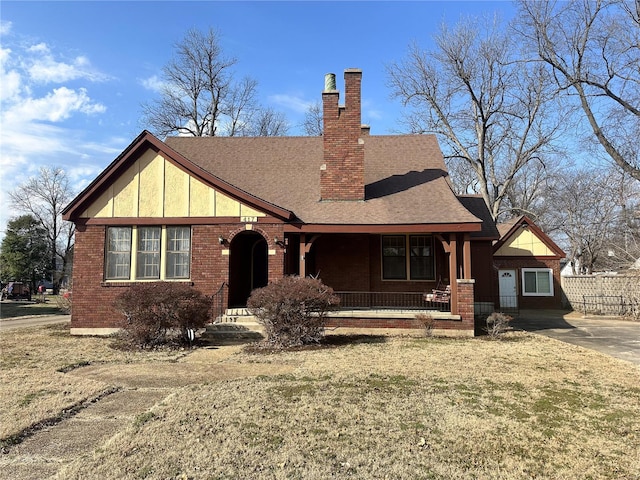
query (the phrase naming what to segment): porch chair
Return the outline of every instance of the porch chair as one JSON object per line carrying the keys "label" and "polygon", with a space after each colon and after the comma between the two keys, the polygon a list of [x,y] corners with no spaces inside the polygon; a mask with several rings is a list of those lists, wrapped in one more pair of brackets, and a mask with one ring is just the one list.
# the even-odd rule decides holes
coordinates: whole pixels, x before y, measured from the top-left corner
{"label": "porch chair", "polygon": [[431,293],[424,293],[424,299],[426,302],[439,303],[449,303],[451,296],[451,288],[448,284],[445,289],[439,289],[437,288],[432,290]]}

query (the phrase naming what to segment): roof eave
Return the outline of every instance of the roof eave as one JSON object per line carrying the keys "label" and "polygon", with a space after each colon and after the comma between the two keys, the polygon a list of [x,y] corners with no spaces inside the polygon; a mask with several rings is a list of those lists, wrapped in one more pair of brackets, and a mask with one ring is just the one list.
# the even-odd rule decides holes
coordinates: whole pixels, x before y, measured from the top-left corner
{"label": "roof eave", "polygon": [[79,216],[111,180],[113,176],[117,175],[122,167],[127,164],[130,158],[135,155],[143,148],[147,148],[145,144],[162,154],[181,167],[184,171],[221,190],[233,197],[282,220],[290,220],[296,217],[294,213],[286,209],[254,196],[226,182],[195,164],[160,140],[145,129],[136,139],[79,194],[68,204],[62,212],[63,219],[69,221],[76,221]]}
{"label": "roof eave", "polygon": [[481,231],[481,223],[445,223],[423,224],[329,224],[307,223],[290,223],[285,226],[285,232],[292,233],[360,233],[381,234],[404,233],[468,233]]}

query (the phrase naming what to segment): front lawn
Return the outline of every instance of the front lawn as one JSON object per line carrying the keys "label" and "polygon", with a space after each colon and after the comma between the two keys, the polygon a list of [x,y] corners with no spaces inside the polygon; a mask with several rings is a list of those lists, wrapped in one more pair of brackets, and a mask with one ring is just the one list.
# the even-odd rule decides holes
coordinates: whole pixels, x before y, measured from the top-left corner
{"label": "front lawn", "polygon": [[[171,394],[93,452],[62,468],[59,479],[99,478],[288,479],[356,478],[361,479],[520,479],[524,478],[603,479],[631,479],[640,477],[640,368],[588,350],[530,334],[509,333],[504,341],[402,337],[358,337],[335,343],[329,348],[278,353],[253,353],[233,347],[178,353],[131,354],[108,349],[108,339],[71,338],[60,328],[17,331],[15,343],[0,339],[3,357],[0,381],[11,388],[28,377],[32,383],[11,395],[3,395],[2,401],[11,408],[0,419],[6,433],[23,427],[10,423],[62,387],[68,396],[83,397],[127,381],[127,376],[141,378],[136,369],[165,376],[173,368],[181,368],[200,379],[187,386],[177,380]],[[82,362],[112,366],[102,378]],[[226,348],[235,348],[227,357],[218,355]],[[74,363],[68,373],[52,373]]]}

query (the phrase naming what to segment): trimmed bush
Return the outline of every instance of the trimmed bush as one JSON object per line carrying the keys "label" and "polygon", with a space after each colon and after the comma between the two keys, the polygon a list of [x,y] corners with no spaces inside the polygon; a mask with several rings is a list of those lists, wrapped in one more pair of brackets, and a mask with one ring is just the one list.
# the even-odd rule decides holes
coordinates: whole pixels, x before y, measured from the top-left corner
{"label": "trimmed bush", "polygon": [[151,348],[163,345],[183,345],[189,343],[187,332],[189,328],[194,329],[202,328],[210,319],[211,298],[194,289],[189,284],[174,282],[146,282],[133,285],[117,297],[114,303],[115,307],[123,313],[127,320],[121,332],[121,339],[128,345],[139,348]]}
{"label": "trimmed bush", "polygon": [[435,320],[431,314],[425,313],[420,313],[415,316],[415,323],[418,327],[424,331],[425,336],[429,337],[433,336],[433,331],[435,324]]}
{"label": "trimmed bush", "polygon": [[486,318],[486,323],[487,327],[486,328],[487,334],[492,338],[497,338],[504,333],[509,330],[510,326],[509,323],[513,318],[501,312],[494,312]]}
{"label": "trimmed bush", "polygon": [[267,338],[265,342],[267,346],[274,348],[284,348],[309,344],[320,342],[324,334],[324,328],[326,321],[326,314],[330,311],[336,309],[339,303],[339,298],[333,293],[333,289],[323,284],[318,278],[302,278],[295,276],[287,276],[264,287],[253,291],[248,301],[248,307],[252,313],[264,327]]}

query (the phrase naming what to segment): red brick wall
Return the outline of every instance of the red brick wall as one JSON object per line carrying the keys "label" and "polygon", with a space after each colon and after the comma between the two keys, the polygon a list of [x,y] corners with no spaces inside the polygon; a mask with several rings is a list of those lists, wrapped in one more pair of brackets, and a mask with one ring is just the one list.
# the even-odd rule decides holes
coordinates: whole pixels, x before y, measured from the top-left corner
{"label": "red brick wall", "polygon": [[[71,323],[71,328],[109,328],[118,327],[123,320],[122,315],[113,308],[112,304],[117,295],[133,283],[129,282],[104,282],[104,246],[106,226],[87,226],[76,229],[73,278],[73,304]],[[220,236],[230,241],[235,234],[245,230],[244,224],[225,224],[221,225],[196,225],[192,227],[191,282],[194,288],[208,295],[216,293],[223,282],[228,281],[229,265],[229,255],[223,255],[222,251],[230,247],[219,243]],[[275,251],[275,255],[268,255],[269,280],[283,277],[284,249],[274,244],[274,237],[284,238],[283,224],[259,224],[252,229],[264,236],[267,241],[268,249]]]}
{"label": "red brick wall", "polygon": [[[495,256],[494,261],[495,268],[494,271],[496,286],[498,282],[497,277],[499,269],[509,269],[516,270],[518,298],[518,302],[519,308],[524,309],[548,308],[553,309],[562,307],[562,296],[560,278],[560,259],[553,257],[505,257]],[[554,297],[522,296],[522,268],[549,268],[553,270],[553,283]],[[498,294],[498,288],[496,287],[496,294]]]}
{"label": "red brick wall", "polygon": [[337,234],[333,235],[323,235],[316,240],[312,248],[314,257],[315,271],[310,273],[319,274],[319,278],[327,285],[331,286],[335,291],[370,291],[370,282],[369,235],[347,234]]}
{"label": "red brick wall", "polygon": [[457,280],[458,290],[458,296],[457,300],[458,310],[458,314],[461,318],[461,325],[457,328],[465,330],[474,330],[475,315],[474,314],[474,290],[475,280]]}
{"label": "red brick wall", "polygon": [[324,130],[323,137],[325,169],[320,171],[321,200],[364,200],[364,144],[358,140],[362,137],[361,122],[361,86],[362,72],[358,70],[346,70],[345,75],[345,107],[341,109],[338,105],[339,95],[337,91],[323,93],[323,120]]}

